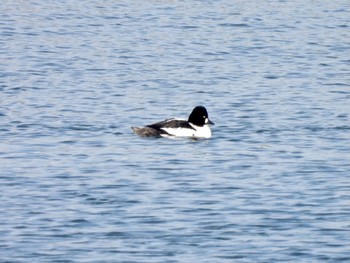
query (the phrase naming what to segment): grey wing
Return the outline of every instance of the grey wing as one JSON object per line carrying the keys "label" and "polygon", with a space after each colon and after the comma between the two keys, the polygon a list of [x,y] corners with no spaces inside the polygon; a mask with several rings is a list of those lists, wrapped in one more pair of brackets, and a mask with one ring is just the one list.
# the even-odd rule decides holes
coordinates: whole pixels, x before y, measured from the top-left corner
{"label": "grey wing", "polygon": [[148,127],[138,128],[140,127],[131,127],[135,134],[136,134],[143,137],[161,137],[161,132],[155,129]]}

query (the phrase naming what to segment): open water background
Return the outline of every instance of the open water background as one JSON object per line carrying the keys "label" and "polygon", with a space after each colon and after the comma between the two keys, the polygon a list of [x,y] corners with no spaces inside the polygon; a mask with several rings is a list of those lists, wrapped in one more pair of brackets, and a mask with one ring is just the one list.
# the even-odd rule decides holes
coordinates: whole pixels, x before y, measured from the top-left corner
{"label": "open water background", "polygon": [[[314,262],[350,262],[350,4],[348,0],[322,1],[178,1],[72,1],[15,1],[3,0],[0,9],[0,262]],[[152,123],[171,117],[187,117],[195,105],[205,105],[215,124],[211,140],[143,139],[132,134],[130,127]]]}

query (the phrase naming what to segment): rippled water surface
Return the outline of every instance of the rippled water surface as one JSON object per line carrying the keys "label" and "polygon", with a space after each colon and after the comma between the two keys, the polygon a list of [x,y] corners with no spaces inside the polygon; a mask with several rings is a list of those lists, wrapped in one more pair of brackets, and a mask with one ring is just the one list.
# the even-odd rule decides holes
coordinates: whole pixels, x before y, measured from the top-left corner
{"label": "rippled water surface", "polygon": [[[350,262],[350,6],[348,1],[107,1],[12,1],[4,0],[0,7],[0,262],[316,262]],[[195,141],[184,139],[144,139],[133,134],[129,127],[153,123],[170,117],[186,118],[195,105],[206,105],[214,125],[212,139]]]}

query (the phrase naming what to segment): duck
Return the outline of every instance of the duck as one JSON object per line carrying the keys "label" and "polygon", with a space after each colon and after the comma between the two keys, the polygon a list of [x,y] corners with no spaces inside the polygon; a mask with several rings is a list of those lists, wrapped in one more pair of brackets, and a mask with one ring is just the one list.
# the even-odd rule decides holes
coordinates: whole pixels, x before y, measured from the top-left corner
{"label": "duck", "polygon": [[203,106],[196,106],[192,111],[187,120],[183,119],[172,118],[142,127],[131,127],[134,133],[142,137],[166,137],[170,138],[183,137],[187,137],[195,139],[205,138],[206,139],[211,138],[212,133],[209,125],[214,125],[214,123],[209,119],[207,109]]}

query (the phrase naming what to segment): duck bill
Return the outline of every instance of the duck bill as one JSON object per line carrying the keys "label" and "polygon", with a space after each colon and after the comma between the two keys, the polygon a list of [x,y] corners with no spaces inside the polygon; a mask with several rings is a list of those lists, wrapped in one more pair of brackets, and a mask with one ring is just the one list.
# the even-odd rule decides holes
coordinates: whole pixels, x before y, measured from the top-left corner
{"label": "duck bill", "polygon": [[207,119],[207,123],[206,124],[210,125],[214,125],[214,123],[209,119]]}

